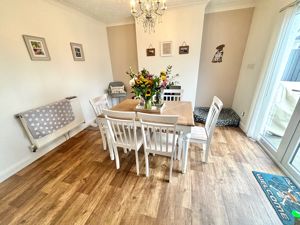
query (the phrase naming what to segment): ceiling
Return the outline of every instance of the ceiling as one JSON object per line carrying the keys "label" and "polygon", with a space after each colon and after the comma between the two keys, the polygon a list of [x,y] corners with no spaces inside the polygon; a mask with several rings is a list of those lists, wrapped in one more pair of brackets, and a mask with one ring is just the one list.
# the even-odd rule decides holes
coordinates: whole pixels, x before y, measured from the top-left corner
{"label": "ceiling", "polygon": [[[124,23],[128,23],[134,21],[130,14],[130,0],[52,0],[58,2],[59,2],[65,5],[73,8],[82,12],[83,13],[103,22],[109,25],[113,24]],[[202,2],[206,2],[208,0],[166,0],[167,6],[169,8],[184,6],[193,4],[197,4]],[[211,0],[210,5],[212,7],[220,5],[229,4],[239,4],[247,2],[252,2],[255,0]]]}

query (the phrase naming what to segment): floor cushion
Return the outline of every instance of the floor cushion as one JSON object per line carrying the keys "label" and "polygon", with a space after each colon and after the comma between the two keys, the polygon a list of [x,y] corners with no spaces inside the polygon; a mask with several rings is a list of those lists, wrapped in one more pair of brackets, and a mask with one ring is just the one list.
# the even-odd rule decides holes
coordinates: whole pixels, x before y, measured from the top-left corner
{"label": "floor cushion", "polygon": [[[223,108],[220,114],[217,122],[217,126],[232,126],[237,127],[239,126],[240,118],[236,112],[233,109],[229,108]],[[205,123],[206,122],[207,114],[208,116],[209,107],[196,107],[194,111],[194,118],[195,122],[201,123]]]}

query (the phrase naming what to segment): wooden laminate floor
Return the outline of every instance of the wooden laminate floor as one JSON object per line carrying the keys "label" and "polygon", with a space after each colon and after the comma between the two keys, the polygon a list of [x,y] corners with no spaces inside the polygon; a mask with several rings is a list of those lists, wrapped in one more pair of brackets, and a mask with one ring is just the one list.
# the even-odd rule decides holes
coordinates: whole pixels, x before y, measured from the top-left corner
{"label": "wooden laminate floor", "polygon": [[114,224],[134,224],[138,225],[149,224],[155,225],[160,224],[197,224],[208,225],[212,224],[251,225],[272,225],[281,224],[276,214],[252,174],[252,170],[281,174],[279,169],[257,145],[249,140],[238,128],[217,128],[212,144],[212,154],[208,164],[202,164],[201,159],[201,149],[196,146],[191,146],[188,173],[184,175],[178,172],[179,166],[177,161],[174,169],[172,183],[167,183],[169,162],[167,158],[156,156],[151,158],[151,178],[145,178],[144,160],[142,151],[140,151],[141,175],[136,177],[134,151],[127,154],[121,153],[121,169],[116,171],[114,161],[110,160],[108,152],[103,150],[98,130],[89,128],[79,134],[7,180],[0,184],[0,224],[31,224],[35,225],[50,224]]}

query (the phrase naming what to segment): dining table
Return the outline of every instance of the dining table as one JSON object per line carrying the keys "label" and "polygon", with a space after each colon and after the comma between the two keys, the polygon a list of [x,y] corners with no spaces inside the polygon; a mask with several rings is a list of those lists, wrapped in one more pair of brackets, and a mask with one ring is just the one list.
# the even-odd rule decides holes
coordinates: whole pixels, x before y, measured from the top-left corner
{"label": "dining table", "polygon": [[[184,140],[187,134],[191,132],[191,128],[194,126],[193,109],[192,102],[188,101],[164,101],[164,105],[162,111],[161,109],[160,115],[177,115],[178,117],[176,126],[176,130],[180,135],[181,140],[178,144],[180,149],[182,147],[182,159],[181,167],[182,173],[186,173],[187,169],[188,153],[188,148],[189,144]],[[121,102],[113,106],[111,110],[117,111],[136,112],[136,108],[140,101],[136,99],[126,99]],[[105,122],[105,117],[101,114],[99,117],[100,122]],[[136,126],[140,126],[139,122],[139,118],[137,116],[137,121]]]}

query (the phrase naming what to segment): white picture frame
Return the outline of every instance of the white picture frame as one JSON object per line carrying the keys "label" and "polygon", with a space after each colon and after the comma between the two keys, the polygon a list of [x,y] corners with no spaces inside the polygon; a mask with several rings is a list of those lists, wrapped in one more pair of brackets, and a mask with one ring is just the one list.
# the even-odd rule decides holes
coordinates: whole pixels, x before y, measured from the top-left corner
{"label": "white picture frame", "polygon": [[28,52],[30,56],[31,60],[36,61],[48,61],[51,59],[50,56],[46,43],[45,38],[27,35],[23,35],[23,38],[27,48]]}
{"label": "white picture frame", "polygon": [[173,45],[172,41],[163,41],[165,42],[161,42],[160,45],[160,55],[163,57],[171,57],[173,54]]}
{"label": "white picture frame", "polygon": [[71,42],[70,44],[73,57],[74,61],[85,61],[85,58],[83,50],[82,44],[76,43]]}

